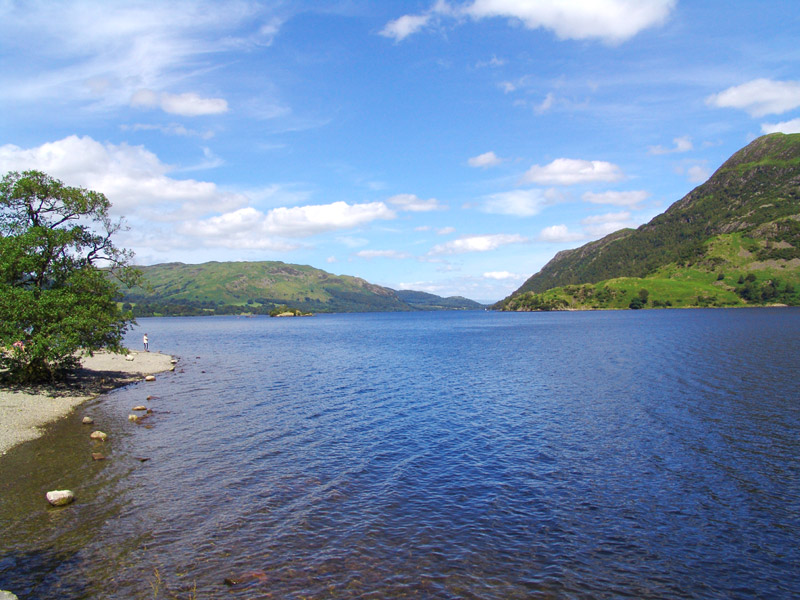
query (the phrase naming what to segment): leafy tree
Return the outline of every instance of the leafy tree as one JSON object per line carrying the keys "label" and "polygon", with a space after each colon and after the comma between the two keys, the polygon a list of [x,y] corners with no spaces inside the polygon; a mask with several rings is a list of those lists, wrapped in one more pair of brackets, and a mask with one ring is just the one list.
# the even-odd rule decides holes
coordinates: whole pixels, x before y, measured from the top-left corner
{"label": "leafy tree", "polygon": [[122,227],[122,221],[113,222],[108,215],[110,204],[103,194],[81,188],[71,187],[39,171],[7,173],[0,183],[0,369],[6,369],[6,377],[17,382],[55,381],[79,364],[80,354],[91,354],[100,348],[122,353],[122,337],[133,317],[120,309],[116,301],[117,286],[110,273],[131,286],[136,283],[138,272],[130,267],[131,252],[115,247],[111,239]]}

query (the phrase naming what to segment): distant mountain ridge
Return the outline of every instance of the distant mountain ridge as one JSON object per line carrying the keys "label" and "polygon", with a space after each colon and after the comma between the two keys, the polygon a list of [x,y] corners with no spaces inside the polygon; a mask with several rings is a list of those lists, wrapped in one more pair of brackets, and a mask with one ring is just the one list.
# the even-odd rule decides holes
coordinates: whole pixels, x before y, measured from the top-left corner
{"label": "distant mountain ridge", "polygon": [[423,292],[397,291],[370,283],[360,278],[344,275],[335,275],[310,266],[290,264],[278,261],[256,262],[211,262],[200,264],[169,263],[139,267],[144,276],[144,287],[123,290],[123,303],[129,304],[137,316],[163,315],[226,314],[252,313],[265,314],[280,305],[312,312],[353,312],[478,309],[483,306],[470,300],[459,298],[444,298]]}
{"label": "distant mountain ridge", "polygon": [[[542,294],[550,290],[592,284],[623,278],[675,278],[674,271],[692,269],[724,276],[716,281],[718,290],[733,292],[744,283],[726,281],[724,271],[743,275],[758,274],[754,286],[779,281],[792,289],[798,279],[800,263],[800,134],[771,134],[757,139],[728,159],[710,178],[649,222],[636,229],[624,229],[578,248],[560,252],[510,296],[495,306],[514,309],[514,301],[526,294]],[[722,301],[715,290],[702,290],[698,297]],[[561,295],[570,307],[586,307],[586,303],[568,300],[572,292]],[[739,248],[737,256],[731,256],[720,250],[732,243]],[[758,303],[756,298],[736,293],[743,303]],[[792,301],[793,293],[779,295],[782,301]],[[588,306],[604,306],[594,298]],[[735,305],[730,296],[724,305]],[[753,260],[742,260],[747,252]],[[764,302],[772,299],[767,292]]]}

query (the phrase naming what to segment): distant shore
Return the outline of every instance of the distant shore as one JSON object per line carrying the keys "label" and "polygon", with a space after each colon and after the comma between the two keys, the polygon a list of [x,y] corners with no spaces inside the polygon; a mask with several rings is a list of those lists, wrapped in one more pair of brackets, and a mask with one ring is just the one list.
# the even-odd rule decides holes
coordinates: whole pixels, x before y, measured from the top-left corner
{"label": "distant shore", "polygon": [[118,387],[139,381],[146,376],[173,369],[173,356],[152,352],[131,352],[128,356],[101,352],[81,360],[82,367],[64,384],[52,386],[1,388],[0,393],[0,456],[18,444],[40,437],[43,433],[43,427],[70,414],[80,404]]}

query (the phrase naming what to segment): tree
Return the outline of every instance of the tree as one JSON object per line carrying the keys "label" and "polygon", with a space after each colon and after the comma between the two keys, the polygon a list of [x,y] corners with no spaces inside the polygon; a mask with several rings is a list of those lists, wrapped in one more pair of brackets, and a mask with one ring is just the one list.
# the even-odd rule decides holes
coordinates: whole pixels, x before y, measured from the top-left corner
{"label": "tree", "polygon": [[122,312],[117,303],[118,289],[112,275],[128,285],[134,285],[141,274],[129,266],[132,253],[115,247],[111,239],[123,226],[122,220],[113,222],[108,215],[110,203],[103,194],[81,188],[71,187],[39,171],[27,171],[23,173],[9,172],[0,183],[0,366],[11,380],[21,382],[55,381],[78,365],[80,356],[101,349],[123,352],[122,338],[133,318],[131,312]]}

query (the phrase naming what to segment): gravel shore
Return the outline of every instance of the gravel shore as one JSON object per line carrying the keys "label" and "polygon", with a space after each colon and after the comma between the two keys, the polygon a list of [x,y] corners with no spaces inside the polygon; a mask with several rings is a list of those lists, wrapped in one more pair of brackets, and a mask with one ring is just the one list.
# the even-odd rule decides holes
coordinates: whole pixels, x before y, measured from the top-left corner
{"label": "gravel shore", "polygon": [[67,383],[56,386],[0,388],[0,455],[4,454],[11,448],[23,442],[39,437],[42,433],[42,427],[53,421],[66,416],[78,405],[116,387],[141,380],[144,376],[170,370],[172,366],[172,356],[153,352],[131,352],[132,360],[128,360],[125,355],[99,353],[81,360],[82,367]]}

